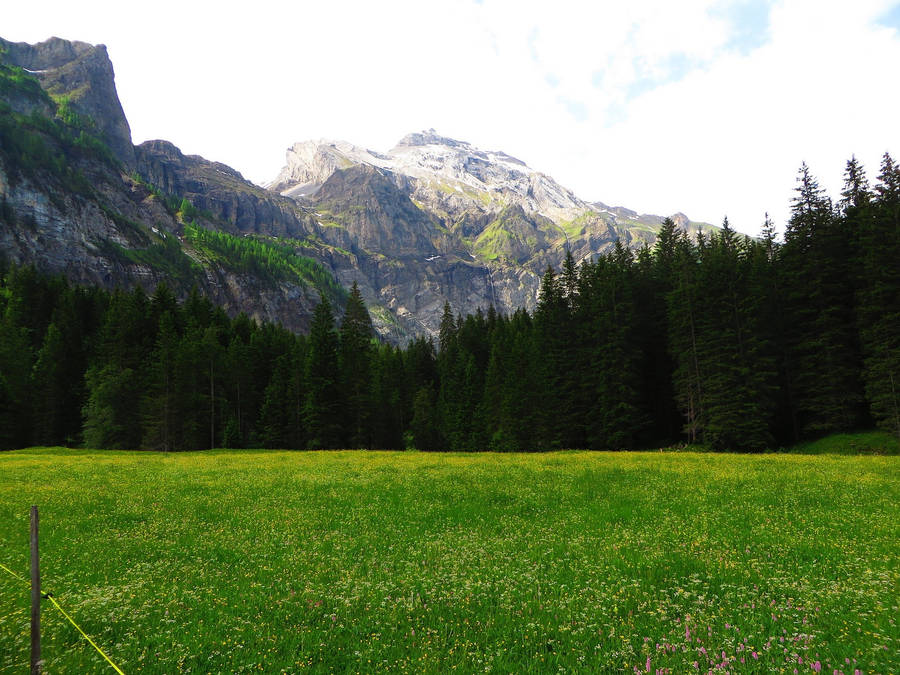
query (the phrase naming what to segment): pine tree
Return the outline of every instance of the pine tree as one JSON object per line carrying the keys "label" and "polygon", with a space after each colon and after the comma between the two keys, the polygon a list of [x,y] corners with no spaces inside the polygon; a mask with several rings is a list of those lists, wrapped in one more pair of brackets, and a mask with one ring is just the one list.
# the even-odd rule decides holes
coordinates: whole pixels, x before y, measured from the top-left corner
{"label": "pine tree", "polygon": [[88,447],[135,449],[141,447],[143,422],[141,410],[142,392],[146,393],[144,379],[146,354],[153,352],[157,325],[149,320],[147,298],[139,288],[130,293],[119,290],[113,292],[105,311],[96,349],[98,356],[85,373],[86,401],[83,410],[85,443]]}
{"label": "pine tree", "polygon": [[[148,386],[142,399],[143,426],[143,447],[154,450],[171,451],[178,449],[186,449],[182,444],[181,429],[186,411],[183,408],[177,375],[179,366],[178,359],[180,340],[175,327],[175,321],[170,311],[165,311],[160,317],[156,345],[151,357],[148,375]],[[104,381],[97,382],[98,388],[108,387]],[[120,374],[114,371],[110,375],[115,377]],[[86,435],[95,433],[86,431]]]}
{"label": "pine tree", "polygon": [[334,449],[344,446],[343,415],[346,409],[340,388],[338,357],[339,345],[331,306],[325,297],[320,295],[320,301],[314,312],[309,338],[309,350],[306,361],[305,376],[307,387],[304,415],[308,437],[308,447],[312,449]]}
{"label": "pine tree", "polygon": [[585,425],[587,446],[596,449],[631,449],[639,445],[650,421],[643,407],[640,365],[640,344],[635,333],[636,319],[634,300],[634,262],[632,253],[617,240],[614,249],[591,265],[582,265],[579,296],[582,309],[577,319],[587,332],[583,365],[580,370],[582,387],[586,395]]}
{"label": "pine tree", "polygon": [[699,257],[702,253],[703,241],[701,237],[696,247],[682,234],[674,242],[674,255],[671,261],[671,288],[666,296],[669,352],[674,366],[672,379],[676,402],[684,420],[683,430],[689,442],[694,443],[700,440],[706,424],[703,385],[705,377],[701,367],[701,346],[698,325],[700,315],[698,304],[700,290],[698,278]]}
{"label": "pine tree", "polygon": [[348,441],[351,448],[372,448],[371,371],[371,365],[373,357],[373,332],[372,323],[355,280],[348,297],[345,313],[340,328],[340,356],[341,384],[346,402],[346,416],[345,423],[349,431]]}
{"label": "pine tree", "polygon": [[771,446],[773,439],[770,431],[775,400],[774,391],[775,370],[772,348],[759,318],[764,299],[753,274],[759,270],[753,264],[755,256],[764,255],[759,246],[739,237],[731,228],[726,218],[720,233],[710,236],[698,270],[698,283],[705,293],[698,298],[697,335],[698,354],[704,376],[703,387],[705,419],[702,440],[717,449],[760,450]]}
{"label": "pine tree", "polygon": [[861,280],[857,296],[859,331],[863,351],[865,392],[874,419],[880,427],[890,431],[900,439],[900,263],[900,167],[885,153],[875,191],[874,204],[864,202],[846,215],[856,218],[861,223],[859,264]]}
{"label": "pine tree", "polygon": [[786,310],[791,318],[786,337],[791,362],[792,390],[800,430],[803,435],[815,435],[855,428],[864,421],[864,402],[860,377],[861,364],[854,311],[854,276],[850,263],[854,259],[853,238],[844,230],[844,220],[835,216],[830,202],[804,163],[799,171],[797,191],[781,252],[781,266],[784,274]]}

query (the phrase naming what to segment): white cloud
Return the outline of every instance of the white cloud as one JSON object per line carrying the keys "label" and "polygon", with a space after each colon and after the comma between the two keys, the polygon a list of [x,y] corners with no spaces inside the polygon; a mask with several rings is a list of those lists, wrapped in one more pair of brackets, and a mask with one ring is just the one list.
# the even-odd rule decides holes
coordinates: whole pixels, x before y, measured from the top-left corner
{"label": "white cloud", "polygon": [[263,182],[279,171],[285,147],[298,139],[338,137],[376,149],[386,149],[408,132],[430,127],[487,148],[507,150],[576,190],[581,196],[662,214],[683,210],[693,218],[719,222],[726,212],[737,228],[755,234],[767,209],[783,223],[800,161],[806,160],[832,193],[839,189],[844,162],[854,151],[874,175],[882,151],[900,152],[896,121],[900,94],[889,82],[900,56],[897,32],[873,23],[891,4],[885,0],[838,3],[784,0],[772,6],[767,44],[748,51],[735,50],[730,0],[609,3],[528,0],[350,1],[282,3],[265,0],[238,6],[208,2],[156,2],[136,18],[122,2],[33,2],[4,9],[3,38],[34,42],[53,35],[107,44],[116,69],[119,92],[136,140],[165,137],[188,151],[230,164],[255,181]]}

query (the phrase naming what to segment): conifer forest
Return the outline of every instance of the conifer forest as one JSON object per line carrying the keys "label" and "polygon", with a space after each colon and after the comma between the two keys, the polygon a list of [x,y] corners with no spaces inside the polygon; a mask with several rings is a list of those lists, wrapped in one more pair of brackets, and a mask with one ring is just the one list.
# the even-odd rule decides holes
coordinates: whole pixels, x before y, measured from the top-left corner
{"label": "conifer forest", "polygon": [[231,318],[196,291],[181,303],[164,284],[153,293],[78,287],[29,267],[4,266],[0,283],[0,448],[51,445],[179,451],[214,447],[329,448],[526,451],[571,448],[614,450],[700,444],[716,450],[759,451],[833,433],[877,426],[900,436],[900,167],[886,153],[873,184],[855,158],[847,162],[844,189],[833,203],[804,164],[799,171],[791,215],[781,242],[767,218],[757,239],[740,235],[724,221],[722,228],[691,238],[667,219],[654,245],[634,251],[619,243],[605,255],[578,263],[569,254],[561,270],[546,269],[536,311],[501,315],[490,308],[462,318],[445,306],[438,340],[419,339],[402,348],[378,342],[358,288],[351,289],[342,315],[323,297],[308,335],[295,335],[278,325],[257,323],[242,315]]}

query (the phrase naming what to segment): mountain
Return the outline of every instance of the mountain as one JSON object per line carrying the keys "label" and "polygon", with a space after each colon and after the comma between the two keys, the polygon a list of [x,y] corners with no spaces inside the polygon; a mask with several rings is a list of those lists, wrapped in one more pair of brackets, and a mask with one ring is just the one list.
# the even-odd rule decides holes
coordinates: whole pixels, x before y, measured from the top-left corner
{"label": "mountain", "polygon": [[[585,202],[556,181],[504,152],[481,150],[464,141],[443,137],[432,129],[404,137],[393,149],[383,153],[342,141],[319,140],[296,143],[286,151],[286,164],[267,189],[295,200],[300,208],[312,212],[323,229],[323,238],[337,246],[347,247],[362,258],[391,260],[392,279],[405,279],[406,283],[384,283],[361,267],[365,279],[356,279],[368,289],[367,299],[389,307],[401,322],[411,315],[433,334],[437,329],[443,300],[449,300],[455,310],[465,313],[492,303],[501,311],[534,307],[541,276],[548,265],[559,268],[568,248],[577,261],[604,253],[620,238],[634,248],[653,241],[664,218],[640,214],[625,208]],[[692,232],[706,225],[692,222],[683,214],[674,214],[675,223]]]}
{"label": "mountain", "polygon": [[339,305],[345,293],[320,257],[308,256],[296,238],[307,231],[292,202],[246,182],[235,170],[195,157],[186,157],[170,144],[161,142],[132,146],[129,128],[116,93],[113,69],[104,48],[52,39],[37,45],[0,43],[0,257],[17,264],[33,264],[45,272],[63,274],[74,282],[111,287],[141,286],[149,292],[164,281],[182,298],[195,286],[232,314],[242,311],[260,320],[279,321],[295,331],[306,330],[321,291]]}
{"label": "mountain", "polygon": [[[33,263],[45,271],[61,273],[78,282],[151,288],[164,280],[182,297],[195,285],[229,311],[280,322],[294,330],[306,330],[321,292],[341,309],[346,287],[357,281],[380,335],[394,342],[437,333],[444,302],[462,315],[493,304],[502,313],[535,306],[540,277],[548,265],[559,267],[568,248],[578,260],[604,253],[618,238],[635,247],[652,241],[663,219],[581,199],[549,177],[504,152],[481,150],[465,142],[440,136],[433,130],[410,134],[385,154],[340,141],[307,141],[288,148],[285,167],[267,187],[256,186],[231,167],[184,153],[167,141],[148,141],[135,147],[116,92],[113,68],[104,47],[54,38],[36,45],[0,41],[0,199],[0,254],[16,263]],[[700,226],[678,213],[675,221],[688,230]]]}
{"label": "mountain", "polygon": [[44,90],[58,101],[70,103],[79,113],[92,120],[97,126],[96,130],[113,153],[125,166],[133,166],[134,158],[130,127],[118,98],[114,82],[113,67],[104,45],[95,46],[81,42],[74,42],[53,38],[37,45],[7,42],[0,37],[0,51],[4,52],[3,61],[9,65],[20,68],[37,79]]}

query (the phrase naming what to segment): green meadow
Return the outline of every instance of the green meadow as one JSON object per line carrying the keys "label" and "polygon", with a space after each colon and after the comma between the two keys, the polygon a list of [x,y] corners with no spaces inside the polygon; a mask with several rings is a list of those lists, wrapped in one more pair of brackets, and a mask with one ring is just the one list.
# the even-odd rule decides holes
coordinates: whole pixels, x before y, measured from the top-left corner
{"label": "green meadow", "polygon": [[[900,668],[900,460],[897,456],[743,455],[676,453],[427,454],[423,453],[227,451],[175,454],[47,449],[0,453],[0,563],[27,577],[29,505],[40,506],[43,585],[125,673],[462,672],[747,672],[897,673]],[[0,673],[27,673],[29,653],[29,586],[0,570]],[[113,673],[112,669],[46,601],[42,613],[43,652],[48,673]]]}

